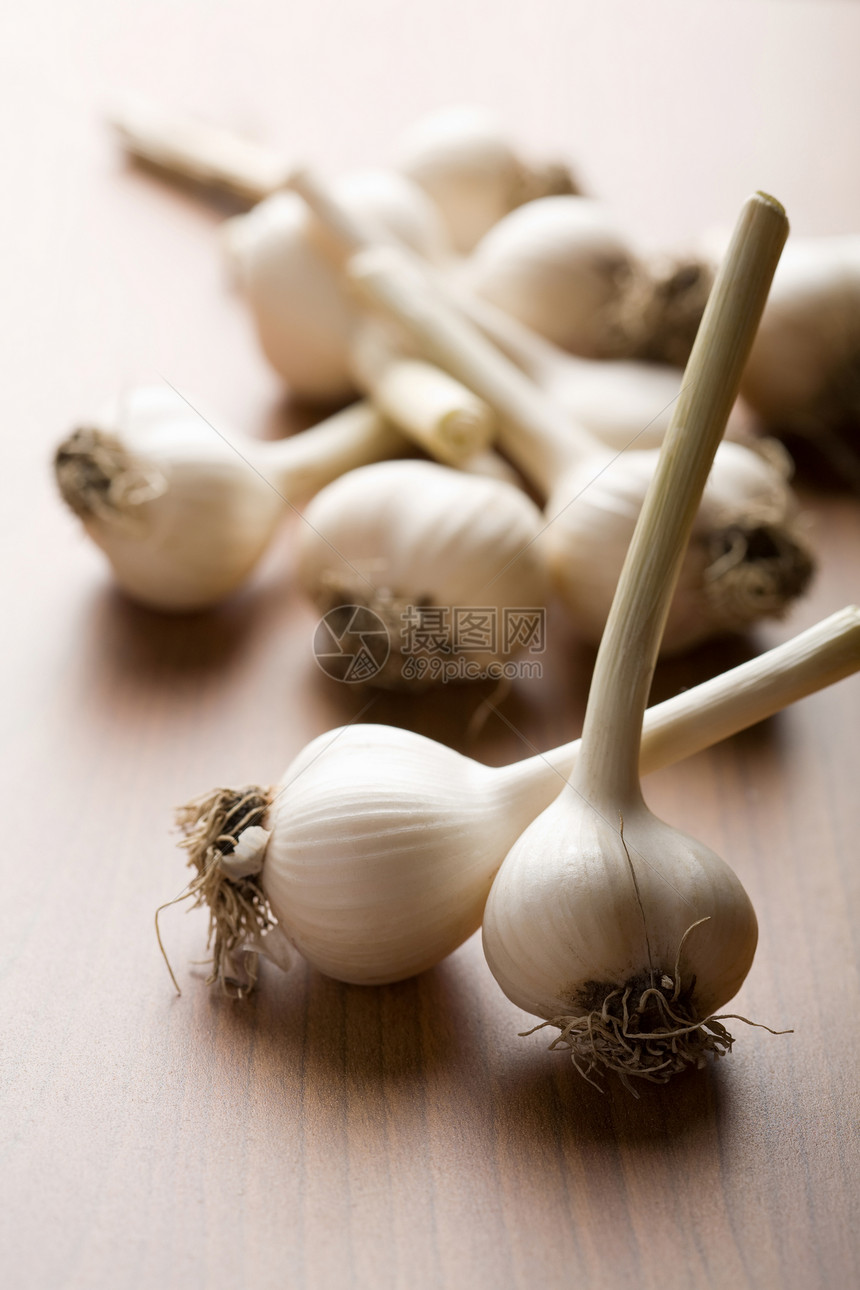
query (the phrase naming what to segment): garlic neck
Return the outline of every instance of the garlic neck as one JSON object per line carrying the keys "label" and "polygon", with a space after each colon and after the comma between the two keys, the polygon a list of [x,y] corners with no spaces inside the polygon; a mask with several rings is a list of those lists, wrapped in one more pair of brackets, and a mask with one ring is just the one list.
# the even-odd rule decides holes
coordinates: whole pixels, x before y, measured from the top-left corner
{"label": "garlic neck", "polygon": [[308,430],[281,441],[254,444],[251,462],[290,504],[307,500],[335,479],[360,466],[396,456],[408,448],[403,436],[369,404],[362,401],[354,404]]}

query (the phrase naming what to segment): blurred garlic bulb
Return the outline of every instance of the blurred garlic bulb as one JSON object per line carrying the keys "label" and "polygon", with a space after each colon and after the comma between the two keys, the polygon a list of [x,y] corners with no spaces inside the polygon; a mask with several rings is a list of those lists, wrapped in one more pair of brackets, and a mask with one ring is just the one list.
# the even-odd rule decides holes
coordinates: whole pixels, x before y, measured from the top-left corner
{"label": "blurred garlic bulb", "polygon": [[[713,635],[742,630],[760,618],[779,618],[808,586],[814,567],[794,496],[776,461],[740,444],[725,442],[719,445],[693,528],[664,631],[660,652],[667,654],[686,650]],[[598,459],[592,455],[566,473],[547,503],[548,523],[539,542],[554,584],[571,611],[580,632],[598,642],[613,598],[615,573],[621,566],[655,468],[652,451],[628,451],[598,469]]]}
{"label": "blurred garlic bulb", "polygon": [[[224,228],[225,246],[239,286],[251,310],[263,352],[298,400],[340,402],[356,394],[349,356],[356,312],[342,281],[326,252],[325,239],[300,200],[291,192],[278,192],[262,201],[247,214],[231,218]],[[440,261],[446,254],[446,241],[439,217],[426,195],[407,179],[393,172],[370,171],[353,173],[333,183],[337,193],[351,211],[373,223],[383,237],[391,237],[431,261]]]}
{"label": "blurred garlic bulb", "polygon": [[780,265],[741,386],[747,400],[768,427],[808,443],[830,465],[832,473],[860,491],[860,263],[860,236],[800,239],[790,243]]}
{"label": "blurred garlic bulb", "polygon": [[[539,615],[546,602],[547,576],[535,543],[543,523],[539,510],[519,488],[500,480],[460,472],[426,461],[390,461],[355,469],[321,490],[306,509],[298,544],[297,576],[313,602],[325,613],[338,606],[362,606],[375,612],[388,629],[391,651],[384,669],[373,678],[374,684],[398,686],[454,679],[458,660],[470,666],[461,679],[480,679],[493,664],[496,676],[500,665],[528,641],[506,634],[510,611]],[[410,642],[420,638],[433,642],[430,649],[415,651]]]}
{"label": "blurred garlic bulb", "polygon": [[309,431],[277,443],[224,437],[169,385],[136,388],[118,399],[95,421],[73,433],[55,453],[55,473],[61,495],[108,558],[117,582],[128,596],[154,609],[181,612],[209,607],[227,596],[243,582],[265,551],[284,513],[345,470],[401,451],[404,441],[374,410],[359,403]]}
{"label": "blurred garlic bulb", "polygon": [[464,286],[565,350],[588,358],[607,358],[631,354],[639,342],[638,329],[645,325],[627,308],[626,299],[634,292],[639,295],[648,273],[601,205],[592,200],[573,196],[553,196],[530,202],[503,218],[481,239],[461,271]]}
{"label": "blurred garlic bulb", "polygon": [[534,165],[520,157],[492,112],[474,105],[456,105],[436,111],[416,122],[403,136],[399,151],[399,169],[426,192],[441,214],[454,250],[465,255],[505,214],[527,202],[553,194],[570,194],[578,191],[567,168],[558,164]]}

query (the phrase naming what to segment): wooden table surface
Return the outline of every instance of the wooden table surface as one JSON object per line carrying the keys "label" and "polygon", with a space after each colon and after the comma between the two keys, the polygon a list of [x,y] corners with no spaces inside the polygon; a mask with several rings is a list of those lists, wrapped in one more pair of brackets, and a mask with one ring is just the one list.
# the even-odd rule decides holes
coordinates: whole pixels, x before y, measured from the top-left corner
{"label": "wooden table surface", "polygon": [[[785,201],[797,232],[846,232],[860,225],[858,4],[505,2],[281,6],[270,0],[231,4],[35,0],[2,19],[3,255],[4,458],[3,775],[0,1263],[4,1284],[42,1290],[388,1287],[839,1287],[860,1284],[857,1226],[860,680],[854,679],[646,783],[650,804],[728,858],[750,892],[761,922],[760,951],[735,1008],[792,1035],[740,1027],[735,1052],[718,1066],[632,1098],[622,1087],[589,1088],[541,1035],[517,1038],[528,1019],[502,997],[483,962],[478,937],[423,977],[378,990],[339,985],[310,970],[264,971],[258,996],[238,1006],[204,986],[205,916],[167,911],[163,936],[184,990],[175,997],[153,936],[153,910],[185,883],[171,824],[173,805],[216,783],[272,780],[310,737],[356,716],[367,697],[325,680],[308,649],[315,616],[292,585],[290,524],[249,588],[216,613],[166,620],[125,602],[53,489],[49,454],[64,432],[124,386],[163,378],[200,398],[219,425],[282,434],[292,416],[223,277],[216,252],[221,212],[123,165],[99,120],[111,97],[129,88],[246,128],[331,170],[391,159],[397,129],[433,106],[470,99],[495,107],[535,152],[561,152],[645,242],[667,244],[731,219],[749,190],[765,186]],[[468,724],[487,692],[454,687],[420,700],[379,696],[362,718],[413,727],[496,764],[577,734],[592,656],[553,615],[543,678],[518,684],[475,734]],[[787,619],[734,648],[709,648],[657,672],[660,698],[859,599],[860,506],[856,500],[804,493],[822,566],[812,594]]]}

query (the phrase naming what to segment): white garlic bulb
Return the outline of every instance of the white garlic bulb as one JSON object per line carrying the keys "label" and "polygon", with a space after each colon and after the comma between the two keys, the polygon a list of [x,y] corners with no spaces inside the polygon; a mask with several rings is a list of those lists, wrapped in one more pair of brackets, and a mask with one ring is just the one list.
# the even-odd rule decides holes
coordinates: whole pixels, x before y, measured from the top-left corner
{"label": "white garlic bulb", "polygon": [[[391,652],[385,669],[373,679],[379,685],[452,679],[451,667],[458,657],[466,659],[475,678],[516,650],[504,631],[511,609],[540,613],[546,601],[546,575],[535,544],[542,524],[540,511],[520,489],[502,480],[459,472],[426,461],[389,461],[351,471],[320,491],[307,508],[298,546],[297,577],[313,601],[324,611],[343,605],[365,606],[377,614],[388,629]],[[410,658],[411,626],[430,633],[436,642],[425,665]],[[472,610],[485,620],[485,630],[479,631]]]}
{"label": "white garlic bulb", "polygon": [[628,331],[635,322],[626,307],[626,299],[647,273],[602,206],[592,200],[574,196],[554,196],[527,203],[499,221],[479,243],[462,269],[463,285],[565,350],[590,358],[605,358],[629,354],[638,342]]}
{"label": "white garlic bulb", "polygon": [[170,386],[136,388],[114,402],[98,419],[71,435],[55,453],[55,470],[61,495],[108,558],[116,581],[126,594],[144,605],[169,612],[197,610],[213,605],[238,588],[258,562],[288,506],[305,499],[345,469],[401,451],[403,440],[372,408],[359,403],[309,431],[280,442],[259,442],[221,434]]}
{"label": "white garlic bulb", "polygon": [[[723,442],[718,449],[693,528],[664,631],[661,650],[665,654],[685,650],[715,634],[742,630],[760,618],[783,616],[792,601],[806,589],[814,567],[792,489],[774,460],[740,444]],[[608,614],[617,578],[656,465],[654,451],[628,451],[613,460],[590,454],[561,477],[546,506],[548,522],[539,542],[555,587],[567,605],[579,632],[586,638],[598,642]]]}
{"label": "white garlic bulb", "polygon": [[487,232],[510,211],[528,201],[549,195],[576,192],[569,170],[559,165],[535,166],[523,160],[490,110],[474,105],[455,105],[436,111],[416,122],[404,135],[399,152],[399,169],[425,191],[442,215],[454,250],[467,255]]}
{"label": "white garlic bulb", "polygon": [[[279,192],[259,203],[250,213],[229,220],[225,228],[226,249],[237,281],[253,315],[259,339],[267,358],[287,383],[295,397],[310,401],[340,401],[355,395],[355,383],[349,360],[349,349],[355,325],[355,310],[342,281],[327,255],[321,235],[302,201],[292,192]],[[438,215],[422,191],[405,178],[391,171],[357,172],[335,181],[333,187],[348,208],[362,218],[371,220],[383,237],[392,237],[433,262],[443,259],[447,245]]]}
{"label": "white garlic bulb", "polygon": [[[659,1082],[690,1065],[703,1065],[705,1054],[728,1051],[733,1040],[714,1013],[736,994],[751,967],[758,939],[754,908],[736,875],[710,848],[659,820],[631,797],[613,797],[610,806],[583,795],[583,786],[577,778],[519,839],[500,867],[489,896],[483,921],[483,944],[489,966],[504,992],[518,1006],[561,1030],[553,1046],[569,1046],[574,1063],[586,1077],[601,1067]],[[530,912],[524,915],[524,893],[528,893]]]}

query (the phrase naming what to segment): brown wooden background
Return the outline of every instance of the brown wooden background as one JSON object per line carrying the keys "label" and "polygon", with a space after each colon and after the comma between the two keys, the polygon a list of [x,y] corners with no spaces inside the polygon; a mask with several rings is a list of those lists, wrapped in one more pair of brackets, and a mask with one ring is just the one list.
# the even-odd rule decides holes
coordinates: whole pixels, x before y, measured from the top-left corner
{"label": "brown wooden background", "polygon": [[[0,1242],[4,1284],[39,1289],[393,1287],[833,1287],[858,1283],[857,1194],[860,681],[853,680],[647,784],[654,809],[725,854],[747,885],[761,918],[761,948],[737,1010],[796,1033],[779,1038],[741,1027],[735,1054],[717,1068],[633,1100],[622,1088],[589,1089],[540,1036],[518,1039],[525,1018],[499,994],[475,940],[423,978],[376,991],[338,985],[308,971],[266,972],[257,998],[237,1007],[203,986],[204,916],[168,912],[163,932],[185,992],[176,999],[153,939],[152,910],[185,882],[170,826],[173,805],[218,782],[271,781],[308,738],[355,715],[362,699],[319,675],[308,651],[314,616],[291,587],[290,526],[251,587],[217,614],[166,621],[123,602],[53,490],[48,458],[57,439],[123,385],[166,377],[227,424],[261,434],[283,433],[291,416],[222,277],[215,249],[219,212],[122,165],[99,122],[103,105],[127,88],[249,128],[295,155],[335,168],[390,159],[396,129],[432,106],[467,99],[495,106],[532,150],[564,154],[646,242],[667,243],[729,220],[755,186],[778,194],[800,232],[845,232],[860,225],[858,7],[853,3],[488,1],[407,7],[390,0],[306,5],[38,0],[6,11],[0,36],[4,392],[3,805]],[[578,733],[591,656],[554,620],[543,680],[521,685],[502,704],[507,723],[543,749]],[[813,593],[784,624],[761,631],[747,649],[769,645],[859,596],[860,503],[807,494],[823,568]],[[410,725],[494,763],[523,755],[523,742],[494,716],[473,739],[466,730],[482,694],[453,689],[415,703],[381,697],[366,717]],[[742,647],[705,650],[657,675],[660,698],[744,656]]]}

